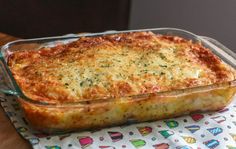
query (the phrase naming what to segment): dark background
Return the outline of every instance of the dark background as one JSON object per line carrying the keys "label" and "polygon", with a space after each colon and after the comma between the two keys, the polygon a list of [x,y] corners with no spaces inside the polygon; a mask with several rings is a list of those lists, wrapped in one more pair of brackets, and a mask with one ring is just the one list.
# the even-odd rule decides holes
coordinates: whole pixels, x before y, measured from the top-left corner
{"label": "dark background", "polygon": [[178,28],[185,29],[192,32],[196,34],[212,37],[218,40],[228,47],[236,52],[236,0],[146,0],[148,1],[140,0],[132,0],[131,10],[130,23],[129,28],[135,29],[138,28],[144,28],[167,27],[173,27]]}
{"label": "dark background", "polygon": [[111,29],[118,30],[123,30],[128,28],[129,15],[130,9],[130,0],[117,0],[119,1],[111,0],[0,0],[0,32],[7,33],[18,37],[25,38],[31,38],[47,36],[63,35],[63,34],[83,32],[96,32],[103,31]]}
{"label": "dark background", "polygon": [[69,33],[88,32],[99,32],[107,30],[120,30],[146,28],[168,27],[172,27],[184,29],[200,35],[210,36],[218,40],[233,50],[236,50],[236,0],[117,0],[97,0],[59,0],[55,1],[49,0],[0,0],[0,32],[23,38],[33,38],[37,37],[61,35]]}

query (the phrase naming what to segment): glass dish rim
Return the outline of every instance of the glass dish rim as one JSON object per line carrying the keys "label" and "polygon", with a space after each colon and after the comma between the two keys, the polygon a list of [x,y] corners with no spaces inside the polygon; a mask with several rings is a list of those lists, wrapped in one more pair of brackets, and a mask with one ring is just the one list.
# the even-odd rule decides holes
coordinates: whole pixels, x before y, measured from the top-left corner
{"label": "glass dish rim", "polygon": [[[25,95],[16,82],[8,66],[6,61],[3,56],[2,52],[4,49],[8,49],[12,45],[17,44],[23,42],[33,42],[46,40],[50,40],[54,41],[59,40],[74,39],[78,39],[81,37],[89,37],[107,35],[111,34],[128,33],[132,32],[153,31],[170,31],[181,32],[184,34],[192,36],[194,39],[209,46],[210,47],[215,50],[210,44],[211,42],[207,43],[205,37],[202,37],[197,35],[193,33],[182,29],[174,28],[151,28],[149,29],[126,30],[120,31],[110,31],[95,33],[70,34],[69,35],[59,36],[47,37],[39,38],[25,39],[21,39],[6,43],[6,44],[1,47],[0,54],[0,59],[2,64],[3,62],[3,67],[5,68],[6,72],[2,72],[10,79],[10,83],[12,84],[13,90],[12,89],[6,90],[6,93],[10,94],[15,95],[20,99],[26,102],[36,105],[40,106],[55,107],[81,106],[85,106],[86,105],[107,102],[115,102],[120,101],[116,99],[127,98],[131,98],[131,100],[146,99],[146,97],[157,96],[180,96],[185,94],[189,94],[202,91],[206,91],[226,87],[236,86],[236,79],[218,84],[213,84],[189,88],[166,91],[150,93],[140,94],[127,96],[123,96],[114,98],[108,98],[104,99],[104,98],[92,100],[84,100],[75,102],[61,103],[53,103],[38,101],[29,98]],[[233,59],[236,59],[235,53],[225,47],[223,47],[222,51],[232,54]],[[127,100],[130,101],[130,99]]]}

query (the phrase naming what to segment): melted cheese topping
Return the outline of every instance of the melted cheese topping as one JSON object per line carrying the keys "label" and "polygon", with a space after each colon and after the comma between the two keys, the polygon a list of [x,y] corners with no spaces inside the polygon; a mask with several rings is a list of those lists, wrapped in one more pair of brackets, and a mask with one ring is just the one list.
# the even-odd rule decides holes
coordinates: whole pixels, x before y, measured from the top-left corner
{"label": "melted cheese topping", "polygon": [[74,42],[68,44],[60,45],[50,48],[43,48],[39,50],[19,51],[12,54],[9,59],[9,64],[13,74],[17,82],[25,94],[31,99],[55,103],[74,102],[84,100],[91,100],[103,98],[109,98],[165,91],[213,84],[235,79],[235,71],[225,64],[208,49],[204,48],[200,44],[191,42],[176,36],[169,36],[157,35],[150,32],[139,32],[135,33],[131,33],[101,36],[102,37],[83,37]]}

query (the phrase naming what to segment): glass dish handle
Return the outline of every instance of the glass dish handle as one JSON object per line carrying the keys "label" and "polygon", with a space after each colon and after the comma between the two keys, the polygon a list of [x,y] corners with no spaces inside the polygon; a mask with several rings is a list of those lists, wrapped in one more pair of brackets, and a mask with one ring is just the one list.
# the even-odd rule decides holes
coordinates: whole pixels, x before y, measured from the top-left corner
{"label": "glass dish handle", "polygon": [[201,36],[202,39],[206,41],[204,42],[206,42],[211,45],[218,49],[217,52],[218,52],[222,55],[224,55],[224,58],[223,59],[229,63],[235,68],[236,68],[236,54],[228,48],[218,41],[212,38],[204,36]]}
{"label": "glass dish handle", "polygon": [[11,88],[13,88],[7,72],[6,68],[4,67],[3,60],[0,54],[1,61],[0,59],[0,93],[2,93],[10,95],[18,95],[18,92],[15,90]]}

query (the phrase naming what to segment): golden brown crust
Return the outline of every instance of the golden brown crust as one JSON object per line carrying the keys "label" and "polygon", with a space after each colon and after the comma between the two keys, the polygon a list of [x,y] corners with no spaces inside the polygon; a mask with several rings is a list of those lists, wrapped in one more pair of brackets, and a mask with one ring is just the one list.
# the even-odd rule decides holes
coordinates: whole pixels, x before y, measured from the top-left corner
{"label": "golden brown crust", "polygon": [[201,44],[192,42],[177,36],[169,36],[157,35],[150,32],[138,32],[136,33],[127,33],[94,37],[83,37],[78,40],[68,44],[60,45],[50,48],[43,48],[38,51],[34,50],[14,52],[9,58],[8,63],[15,79],[25,94],[30,98],[34,100],[56,103],[74,102],[84,100],[91,100],[101,98],[106,98],[127,96],[145,93],[159,92],[213,84],[227,81],[231,81],[235,79],[235,71],[224,63],[208,49],[203,47]]}

